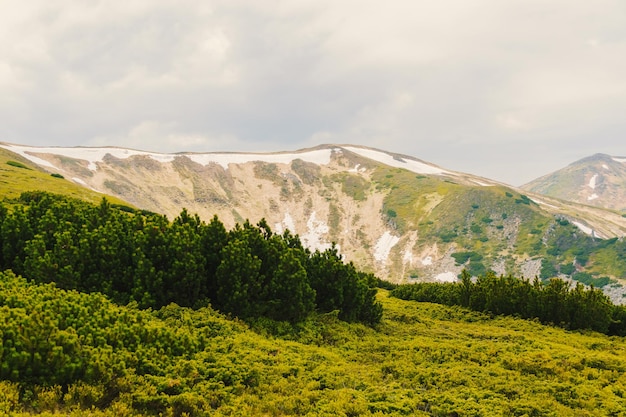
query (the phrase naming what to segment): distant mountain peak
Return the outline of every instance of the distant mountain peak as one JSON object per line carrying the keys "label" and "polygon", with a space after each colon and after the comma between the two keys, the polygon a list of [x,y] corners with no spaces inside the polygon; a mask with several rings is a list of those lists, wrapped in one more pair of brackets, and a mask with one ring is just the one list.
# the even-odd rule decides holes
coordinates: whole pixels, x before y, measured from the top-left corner
{"label": "distant mountain peak", "polygon": [[601,153],[597,153],[591,156],[583,158],[570,164],[562,169],[541,177],[521,187],[526,190],[561,199],[626,212],[626,158],[613,156]]}
{"label": "distant mountain peak", "polygon": [[597,153],[595,154],[581,159],[572,163],[571,165],[583,164],[597,162],[613,162],[615,158],[607,154],[601,153]]}

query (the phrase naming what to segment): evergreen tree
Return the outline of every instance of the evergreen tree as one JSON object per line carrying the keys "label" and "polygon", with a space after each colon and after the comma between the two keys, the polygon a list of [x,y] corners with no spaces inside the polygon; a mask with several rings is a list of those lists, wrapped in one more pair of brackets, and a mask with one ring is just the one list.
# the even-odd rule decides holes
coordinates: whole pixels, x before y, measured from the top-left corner
{"label": "evergreen tree", "polygon": [[222,260],[216,271],[217,297],[214,303],[222,310],[243,318],[258,317],[258,298],[261,288],[259,280],[261,267],[261,260],[252,254],[246,242],[238,239],[233,239],[223,249],[220,255]]}
{"label": "evergreen tree", "polygon": [[222,249],[228,244],[228,234],[222,222],[215,215],[209,223],[201,228],[201,250],[204,256],[205,264],[204,292],[210,300],[216,300],[217,294],[216,271],[221,262],[221,255]]}
{"label": "evergreen tree", "polygon": [[307,317],[313,310],[315,305],[315,292],[309,285],[306,271],[299,261],[296,249],[289,248],[282,252],[279,264],[266,290],[265,315],[276,320],[284,320],[294,322],[300,321]]}

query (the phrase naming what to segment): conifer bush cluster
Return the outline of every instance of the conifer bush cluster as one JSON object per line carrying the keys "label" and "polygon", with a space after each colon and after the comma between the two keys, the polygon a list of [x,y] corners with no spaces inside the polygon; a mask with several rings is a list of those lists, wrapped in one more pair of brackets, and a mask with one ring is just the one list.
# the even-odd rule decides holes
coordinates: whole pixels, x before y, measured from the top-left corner
{"label": "conifer bush cluster", "polygon": [[509,276],[497,276],[491,271],[472,281],[470,274],[464,270],[459,283],[421,283],[401,285],[393,290],[392,294],[400,299],[430,302],[452,306],[462,306],[477,311],[500,315],[509,315],[529,319],[537,319],[544,323],[549,323],[569,329],[591,329],[605,334],[626,336],[626,310],[624,306],[614,305],[602,291],[593,287],[586,288],[579,282],[573,288],[565,281],[555,278],[544,283],[537,278],[533,281],[522,280]]}
{"label": "conifer bush cluster", "polygon": [[312,311],[327,312],[337,310],[340,319],[374,324],[381,320],[382,308],[376,300],[375,277],[357,270],[352,263],[344,263],[334,247],[322,252],[305,249],[298,238],[287,231],[281,235],[272,232],[265,219],[255,226],[247,222],[228,231],[216,216],[208,223],[184,210],[173,222],[158,214],[113,207],[105,200],[98,206],[42,192],[29,192],[21,195],[18,204],[0,207],[0,266],[37,283],[55,283],[58,287],[86,292],[99,292],[122,304],[136,302],[141,308],[159,308],[170,303],[191,307],[209,304],[221,311],[244,319],[262,317],[295,323],[304,320]]}

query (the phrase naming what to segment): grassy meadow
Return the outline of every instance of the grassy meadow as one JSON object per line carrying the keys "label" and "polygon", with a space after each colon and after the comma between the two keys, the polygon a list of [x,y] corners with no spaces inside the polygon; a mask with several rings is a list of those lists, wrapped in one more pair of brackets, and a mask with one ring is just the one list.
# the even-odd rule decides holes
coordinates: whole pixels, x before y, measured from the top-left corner
{"label": "grassy meadow", "polygon": [[[61,339],[68,332],[75,336],[74,353],[89,363],[99,363],[84,381],[62,386],[0,381],[0,413],[4,415],[87,416],[274,416],[297,415],[320,416],[378,416],[387,415],[438,416],[626,416],[626,340],[593,333],[571,332],[515,318],[493,317],[463,309],[396,299],[381,289],[378,296],[385,310],[382,322],[374,327],[339,321],[335,314],[316,315],[297,325],[259,319],[248,324],[224,316],[207,307],[195,310],[170,305],[155,312],[112,304],[101,295],[60,290],[51,285],[31,285],[8,274],[2,277],[0,320],[28,320],[22,310],[32,308],[50,313],[31,325],[30,340],[41,338],[36,323],[47,322],[45,337]],[[74,319],[72,331],[55,324],[55,309],[63,310],[66,323]]]}

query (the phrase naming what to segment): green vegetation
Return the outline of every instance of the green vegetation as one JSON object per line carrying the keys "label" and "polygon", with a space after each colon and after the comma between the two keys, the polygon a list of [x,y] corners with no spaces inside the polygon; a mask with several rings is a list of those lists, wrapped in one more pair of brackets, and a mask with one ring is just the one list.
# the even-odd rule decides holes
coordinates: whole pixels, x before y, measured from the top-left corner
{"label": "green vegetation", "polygon": [[6,164],[11,166],[23,169],[28,169],[28,170],[32,169],[28,167],[22,163],[10,160],[6,162]]}
{"label": "green vegetation", "polygon": [[518,199],[514,199],[517,204],[523,204],[530,205],[532,201],[525,195],[520,195]]}
{"label": "green vegetation", "polygon": [[605,276],[597,278],[593,277],[591,274],[584,272],[577,272],[572,275],[573,279],[586,285],[592,285],[597,288],[601,288],[607,285],[616,282]]}
{"label": "green vegetation", "polygon": [[554,226],[546,237],[545,242],[544,269],[541,276],[545,279],[556,276],[557,271],[567,275],[586,284],[593,284],[598,287],[609,283],[607,276],[626,277],[626,241],[615,238],[603,240],[594,238],[583,233],[573,224],[566,219],[557,219]]}
{"label": "green vegetation", "polygon": [[461,282],[455,283],[421,283],[402,285],[393,290],[392,294],[400,299],[433,302],[453,306],[463,306],[476,311],[494,314],[511,315],[529,319],[537,319],[544,323],[554,324],[570,329],[589,329],[608,334],[626,336],[626,307],[613,305],[601,290],[593,288],[585,289],[580,282],[572,289],[564,280],[552,279],[545,285],[537,279],[532,282],[517,279],[511,276],[496,276],[492,271],[479,276],[475,282],[470,279],[470,272],[463,270]]}
{"label": "green vegetation", "polygon": [[[42,171],[25,159],[20,159],[16,160],[19,156],[7,150],[0,148],[0,195],[8,203],[12,200],[18,198],[21,193],[27,191],[47,190],[49,192],[67,196],[96,204],[102,199],[102,194],[81,186],[70,181],[60,181],[48,173]],[[112,204],[121,204],[128,205],[128,203],[114,197],[107,197]],[[8,163],[12,161],[16,163]]]}
{"label": "green vegetation", "polygon": [[[459,242],[453,258],[468,269],[461,283],[395,286],[342,261],[335,247],[323,252],[307,252],[296,235],[273,233],[265,220],[253,225],[245,221],[228,232],[216,217],[207,223],[183,210],[175,220],[98,197],[99,206],[36,191],[17,195],[12,188],[0,206],[0,269],[0,311],[0,416],[222,416],[249,415],[370,416],[393,415],[430,416],[478,415],[491,416],[581,416],[626,415],[626,309],[612,305],[598,289],[568,288],[562,280],[528,282],[492,274],[485,268],[508,221],[521,224],[514,252],[547,254],[541,269],[546,278],[565,271],[596,286],[610,278],[595,272],[605,258],[617,274],[626,258],[626,244],[617,239],[602,241],[587,237],[563,218],[556,222],[537,211],[535,205],[499,187],[472,188],[392,169],[376,173],[380,186],[389,191],[383,212],[401,229],[420,225],[420,239]],[[72,184],[41,172],[3,164],[8,180],[27,184],[42,180],[53,191]],[[319,182],[319,171],[300,162],[298,177]],[[409,183],[425,192],[413,197],[384,179]],[[277,179],[274,167],[259,165],[256,174]],[[295,183],[280,179],[288,191]],[[388,290],[411,301],[388,296]],[[567,329],[539,324],[554,323]],[[442,199],[451,193],[453,202]]]}
{"label": "green vegetation", "polygon": [[323,312],[338,310],[341,319],[374,323],[380,320],[380,306],[375,303],[374,276],[357,271],[353,264],[344,264],[335,248],[313,253],[303,248],[298,237],[286,232],[282,235],[274,234],[263,219],[256,227],[247,222],[227,232],[216,216],[208,224],[184,210],[173,222],[158,214],[115,209],[105,199],[97,206],[41,192],[22,193],[19,204],[11,211],[0,205],[0,267],[23,275],[36,282],[44,283],[55,282],[60,288],[103,293],[119,303],[136,302],[142,308],[159,308],[173,302],[185,306],[196,306],[210,302],[219,309],[245,319],[262,317],[293,322],[303,321],[314,309]]}
{"label": "green vegetation", "polygon": [[458,253],[454,253],[451,255],[455,260],[457,265],[463,265],[469,260],[477,262],[482,260],[483,256],[475,252],[456,252]]}
{"label": "green vegetation", "polygon": [[[482,260],[470,263],[466,267],[474,276],[483,274],[496,263],[503,261],[508,274],[519,275],[523,259],[544,259],[541,276],[544,280],[563,274],[573,276],[574,272],[584,272],[592,275],[596,286],[607,281],[604,277],[615,280],[626,278],[626,241],[614,240],[605,241],[586,235],[565,217],[555,217],[547,213],[527,196],[504,186],[483,187],[451,182],[436,176],[417,175],[404,169],[378,165],[372,170],[371,177],[376,190],[385,194],[380,216],[400,237],[417,232],[418,238],[414,245],[417,251],[439,243],[447,249],[451,243],[456,243],[455,252],[474,252],[482,256]],[[560,265],[573,264],[560,270]]]}
{"label": "green vegetation", "polygon": [[626,414],[626,341],[593,333],[575,333],[509,317],[492,317],[460,308],[392,299],[382,289],[378,297],[386,312],[381,323],[374,327],[339,321],[333,313],[314,315],[301,324],[292,326],[269,321],[253,322],[251,326],[227,318],[208,307],[193,310],[172,304],[155,311],[139,310],[134,306],[117,306],[98,294],[83,294],[59,289],[52,284],[32,284],[7,272],[0,275],[0,319],[3,325],[3,353],[0,366],[4,373],[0,388],[0,414],[23,417],[37,413],[48,416],[216,416],[249,415],[371,416],[439,416],[462,415],[605,416]]}
{"label": "green vegetation", "polygon": [[343,173],[333,174],[330,179],[341,184],[343,193],[351,197],[357,201],[362,201],[366,199],[369,188],[369,182],[360,176],[355,174]]}
{"label": "green vegetation", "polygon": [[443,180],[437,177],[416,177],[413,173],[400,169],[380,166],[374,171],[372,178],[378,189],[386,192],[384,207],[397,215],[393,220],[400,234],[410,230],[419,229],[420,244],[437,241],[445,243],[456,242],[461,251],[472,251],[479,252],[488,264],[493,254],[512,249],[513,253],[525,256],[528,254],[541,255],[545,249],[542,244],[543,235],[548,231],[551,218],[539,209],[527,196],[511,193],[508,188],[499,186],[489,187],[462,185]]}

